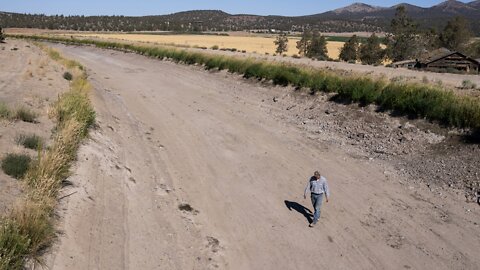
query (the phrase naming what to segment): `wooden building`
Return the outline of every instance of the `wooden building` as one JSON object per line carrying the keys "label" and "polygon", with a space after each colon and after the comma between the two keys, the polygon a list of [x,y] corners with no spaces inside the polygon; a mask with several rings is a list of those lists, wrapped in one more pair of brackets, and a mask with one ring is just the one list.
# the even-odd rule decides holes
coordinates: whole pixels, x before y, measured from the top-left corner
{"label": "wooden building", "polygon": [[449,50],[445,48],[441,48],[436,50],[429,52],[419,59],[412,60],[408,60],[397,62],[392,63],[391,66],[396,68],[401,67],[412,69],[414,68],[442,72],[455,71],[478,73],[480,70],[480,60],[471,58],[459,52]]}
{"label": "wooden building", "polygon": [[466,72],[479,72],[480,68],[480,62],[463,54],[459,52],[453,51],[443,48],[427,53],[424,58],[417,60],[416,68],[425,69],[436,71],[447,70],[456,70]]}

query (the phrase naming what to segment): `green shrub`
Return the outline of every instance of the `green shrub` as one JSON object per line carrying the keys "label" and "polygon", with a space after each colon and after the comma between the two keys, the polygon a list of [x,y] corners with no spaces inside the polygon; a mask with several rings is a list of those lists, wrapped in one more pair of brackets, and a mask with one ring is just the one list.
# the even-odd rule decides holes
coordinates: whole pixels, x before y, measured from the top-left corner
{"label": "green shrub", "polygon": [[219,48],[219,46],[218,45],[214,45],[210,48],[213,50],[218,50]]}
{"label": "green shrub", "polygon": [[256,78],[261,79],[261,75],[259,74],[263,73],[264,66],[263,66],[264,64],[260,62],[259,62],[251,64],[247,67],[244,73],[244,78]]}
{"label": "green shrub", "polygon": [[35,123],[36,121],[37,115],[36,113],[29,109],[24,107],[21,107],[16,110],[14,115],[13,118],[18,120],[25,121],[23,122]]}
{"label": "green shrub", "polygon": [[24,134],[20,134],[22,135],[17,136],[16,140],[17,144],[24,146],[26,148],[32,149],[37,150],[35,149],[40,149],[43,144],[43,142],[42,138],[34,134],[28,135]]}
{"label": "green shrub", "polygon": [[2,160],[1,167],[2,169],[5,173],[6,174],[18,179],[22,178],[28,170],[31,159],[29,156],[22,154],[16,154],[10,153]]}
{"label": "green shrub", "polygon": [[365,105],[370,104],[376,102],[377,98],[381,93],[381,89],[383,89],[383,83],[380,81],[375,81],[369,78],[361,77],[363,78],[351,78],[343,80],[342,87],[334,92],[337,92],[339,96],[343,98],[348,99],[354,102],[359,102]]}
{"label": "green shrub", "polygon": [[63,75],[63,78],[68,81],[71,81],[73,79],[73,75],[69,72],[65,72]]}

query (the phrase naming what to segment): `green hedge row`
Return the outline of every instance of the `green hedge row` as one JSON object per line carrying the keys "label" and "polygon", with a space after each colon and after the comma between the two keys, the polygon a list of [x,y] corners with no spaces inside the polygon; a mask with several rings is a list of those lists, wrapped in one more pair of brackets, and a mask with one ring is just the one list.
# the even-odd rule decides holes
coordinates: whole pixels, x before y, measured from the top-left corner
{"label": "green hedge row", "polygon": [[314,69],[288,64],[283,64],[251,59],[243,59],[227,56],[221,56],[170,48],[143,46],[105,41],[56,37],[34,36],[16,36],[14,37],[43,41],[60,42],[74,44],[92,45],[100,48],[113,49],[133,52],[152,57],[162,59],[166,58],[178,63],[203,65],[207,69],[227,70],[233,73],[243,74],[245,78],[254,78],[271,81],[275,84],[285,86],[290,85],[301,88],[309,88],[313,94],[317,91],[337,93],[340,98],[365,105],[374,103],[380,106],[384,110],[392,110],[397,113],[414,117],[422,117],[449,126],[476,129],[480,128],[480,100],[470,97],[456,95],[452,92],[441,88],[423,84],[390,82],[379,79],[374,79],[369,77],[343,76],[324,70]]}

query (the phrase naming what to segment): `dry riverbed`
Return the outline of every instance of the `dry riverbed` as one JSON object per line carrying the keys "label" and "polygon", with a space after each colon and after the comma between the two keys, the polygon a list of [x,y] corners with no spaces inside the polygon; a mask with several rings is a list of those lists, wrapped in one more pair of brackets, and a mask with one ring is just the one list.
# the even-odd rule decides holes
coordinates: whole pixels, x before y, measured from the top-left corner
{"label": "dry riverbed", "polygon": [[[464,189],[463,181],[469,176],[469,183],[478,184],[478,144],[461,143],[461,136],[420,120],[414,121],[374,112],[375,108],[335,103],[326,95],[311,96],[288,88],[274,87],[222,72],[208,72],[199,67],[178,65],[137,55],[93,48],[56,45],[68,58],[76,59],[86,66],[94,87],[93,102],[98,113],[98,126],[91,134],[91,141],[81,149],[69,192],[78,192],[61,202],[62,234],[47,264],[53,269],[276,269],[303,269],[323,267],[333,269],[476,269],[480,267],[478,252],[480,248],[480,209]],[[317,168],[329,179],[332,192],[331,201],[323,206],[321,224],[313,229],[307,228],[309,201],[303,199],[303,189],[310,174]],[[329,260],[308,260],[318,256]]]}

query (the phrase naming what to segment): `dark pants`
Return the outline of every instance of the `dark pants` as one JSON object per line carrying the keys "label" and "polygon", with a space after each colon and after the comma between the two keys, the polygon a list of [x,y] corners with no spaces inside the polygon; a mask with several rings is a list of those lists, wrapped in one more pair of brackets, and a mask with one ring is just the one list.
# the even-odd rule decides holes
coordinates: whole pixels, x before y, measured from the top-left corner
{"label": "dark pants", "polygon": [[321,194],[317,194],[311,193],[311,198],[312,204],[314,208],[314,213],[313,224],[316,224],[320,217],[321,211],[321,207],[323,199],[323,193]]}

